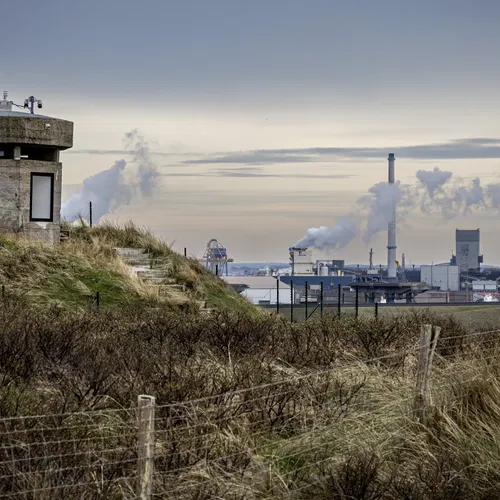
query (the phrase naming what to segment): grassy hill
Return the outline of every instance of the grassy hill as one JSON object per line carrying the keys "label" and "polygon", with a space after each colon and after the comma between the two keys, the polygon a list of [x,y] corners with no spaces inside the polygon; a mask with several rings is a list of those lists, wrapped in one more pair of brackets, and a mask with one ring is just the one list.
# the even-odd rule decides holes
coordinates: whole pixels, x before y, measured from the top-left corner
{"label": "grassy hill", "polygon": [[[8,290],[0,305],[0,496],[37,499],[70,498],[137,498],[137,395],[146,394],[156,396],[154,497],[170,499],[262,499],[459,500],[500,498],[500,335],[496,332],[472,332],[458,319],[421,310],[378,317],[329,316],[295,324],[277,315],[261,314],[193,260],[185,259],[148,233],[130,225],[122,229],[111,226],[73,228],[70,240],[55,248],[10,238],[0,239],[0,280]],[[153,258],[168,262],[174,278],[186,288],[160,299],[116,254],[114,247],[145,248]],[[411,417],[419,352],[419,331],[424,322],[442,327],[435,358],[425,422]],[[185,314],[185,303],[193,304],[205,297],[216,310],[212,315]],[[90,308],[89,299],[96,290],[102,294],[102,309]]]}
{"label": "grassy hill", "polygon": [[[23,295],[33,304],[75,308],[88,308],[99,291],[101,306],[105,308],[132,305],[172,308],[179,308],[189,304],[191,310],[196,310],[198,301],[206,300],[212,309],[253,312],[254,308],[219,279],[205,269],[195,259],[187,259],[175,252],[166,244],[146,230],[140,229],[130,223],[122,227],[103,225],[93,228],[83,225],[70,228],[70,239],[60,245],[53,247],[12,237],[0,236],[0,285],[4,286],[7,294]],[[146,284],[116,253],[115,247],[144,248],[150,257],[168,264],[173,281],[183,286],[183,291],[167,289],[160,299],[157,287]]]}

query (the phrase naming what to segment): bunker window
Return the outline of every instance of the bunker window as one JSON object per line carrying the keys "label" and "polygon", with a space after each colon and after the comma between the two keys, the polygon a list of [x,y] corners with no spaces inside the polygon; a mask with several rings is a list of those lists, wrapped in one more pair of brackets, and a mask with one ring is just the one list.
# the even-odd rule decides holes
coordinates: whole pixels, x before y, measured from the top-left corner
{"label": "bunker window", "polygon": [[50,173],[31,173],[30,206],[30,221],[41,222],[52,222],[53,220],[54,183],[54,174]]}

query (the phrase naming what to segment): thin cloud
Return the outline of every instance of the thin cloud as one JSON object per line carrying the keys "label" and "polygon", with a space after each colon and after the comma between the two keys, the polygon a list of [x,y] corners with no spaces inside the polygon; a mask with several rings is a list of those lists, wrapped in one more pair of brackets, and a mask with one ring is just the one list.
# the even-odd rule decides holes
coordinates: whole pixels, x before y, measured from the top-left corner
{"label": "thin cloud", "polygon": [[[108,149],[79,149],[75,150],[71,149],[67,151],[66,150],[65,154],[75,154],[100,155],[129,156],[131,152],[126,150]],[[173,156],[175,153],[171,153],[156,151],[152,151],[148,154],[155,156]]]}
{"label": "thin cloud", "polygon": [[319,161],[317,157],[304,155],[299,149],[298,155],[289,153],[285,150],[277,154],[273,151],[265,151],[258,150],[239,153],[229,153],[213,157],[207,157],[200,159],[187,160],[182,163],[196,165],[229,163],[230,164],[261,164],[284,163],[291,163],[312,162]]}
{"label": "thin cloud", "polygon": [[218,177],[241,178],[260,178],[264,177],[269,178],[290,178],[313,179],[344,179],[354,177],[354,175],[350,174],[315,175],[309,174],[289,174],[267,173],[259,171],[261,169],[243,169],[239,170],[225,169],[223,170],[213,170],[206,172],[192,173],[162,173],[161,176],[168,177]]}
{"label": "thin cloud", "polygon": [[422,160],[475,159],[500,159],[500,138],[464,138],[442,143],[395,147],[361,148],[345,147],[330,147],[296,148],[257,150],[242,152],[229,152],[203,158],[186,160],[183,164],[219,164],[230,163],[234,164],[307,163],[323,161],[334,159],[340,161],[356,159],[361,160],[371,160],[386,155],[388,151],[396,153],[398,157]]}

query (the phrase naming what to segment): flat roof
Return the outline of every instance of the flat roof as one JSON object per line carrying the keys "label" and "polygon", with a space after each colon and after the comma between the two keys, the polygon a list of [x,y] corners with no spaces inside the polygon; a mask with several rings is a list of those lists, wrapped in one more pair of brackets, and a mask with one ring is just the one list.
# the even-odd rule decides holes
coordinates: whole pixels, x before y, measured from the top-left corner
{"label": "flat roof", "polygon": [[479,242],[480,236],[480,231],[479,229],[473,230],[464,230],[456,229],[456,241],[459,242]]}
{"label": "flat roof", "polygon": [[29,112],[7,110],[4,110],[0,109],[0,117],[16,117],[37,118],[50,118],[50,117],[43,115],[37,114],[33,114]]}
{"label": "flat roof", "polygon": [[[277,278],[272,276],[228,276],[223,278],[228,284],[233,285],[246,285],[250,288],[257,289],[271,289],[277,287]],[[280,289],[290,289],[289,285],[286,284],[280,281]]]}

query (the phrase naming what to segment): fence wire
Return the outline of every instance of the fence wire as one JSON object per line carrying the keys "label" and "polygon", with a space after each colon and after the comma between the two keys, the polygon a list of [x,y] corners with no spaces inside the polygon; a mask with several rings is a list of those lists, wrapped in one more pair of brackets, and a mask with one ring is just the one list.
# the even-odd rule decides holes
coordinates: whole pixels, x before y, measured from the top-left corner
{"label": "fence wire", "polygon": [[[247,498],[260,488],[277,496],[282,489],[299,494],[315,485],[317,469],[339,460],[347,451],[338,445],[343,434],[359,440],[381,432],[390,440],[391,433],[401,435],[411,423],[411,403],[414,397],[414,382],[410,377],[393,384],[387,377],[377,376],[380,364],[398,369],[419,352],[416,344],[405,352],[395,352],[326,369],[302,373],[247,388],[188,401],[158,405],[154,409],[154,429],[150,437],[154,442],[154,466],[152,494],[155,498]],[[59,498],[137,498],[139,461],[138,408],[98,411],[4,418],[0,420],[0,498],[48,499]],[[497,342],[495,331],[440,338],[439,342],[492,335],[484,338],[482,346]],[[464,383],[478,379],[481,375],[458,363],[454,373]],[[451,382],[443,376],[444,383],[432,385],[432,392],[439,396]],[[498,358],[497,353],[481,357],[483,362]]]}

